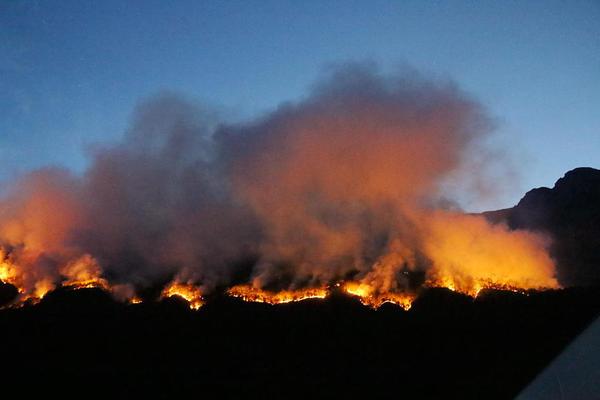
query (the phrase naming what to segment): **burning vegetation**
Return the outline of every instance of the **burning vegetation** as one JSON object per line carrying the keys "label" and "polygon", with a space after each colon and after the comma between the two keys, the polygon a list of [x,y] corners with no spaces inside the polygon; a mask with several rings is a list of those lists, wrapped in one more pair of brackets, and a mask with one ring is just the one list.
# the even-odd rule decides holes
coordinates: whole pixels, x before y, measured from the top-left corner
{"label": "burning vegetation", "polygon": [[165,287],[161,294],[161,298],[167,298],[175,296],[179,297],[187,301],[191,309],[196,310],[203,306],[204,302],[200,288],[197,287],[190,283],[182,283],[174,281]]}
{"label": "burning vegetation", "polygon": [[305,300],[308,299],[321,299],[326,298],[329,292],[327,288],[310,288],[294,290],[270,291],[252,287],[251,285],[238,285],[228,289],[227,294],[233,297],[239,298],[245,301],[273,304],[281,304]]}
{"label": "burning vegetation", "polygon": [[[136,292],[185,272],[185,283],[176,279],[163,290],[161,297],[182,296],[195,310],[203,304],[203,297],[224,286],[229,295],[245,300],[275,304],[325,297],[337,287],[373,308],[392,302],[407,310],[422,286],[446,287],[475,297],[483,288],[538,289],[559,287],[554,264],[547,252],[549,240],[538,233],[491,224],[483,217],[460,212],[450,205],[451,188],[487,194],[483,142],[490,132],[490,122],[481,106],[451,83],[428,80],[413,74],[387,77],[370,67],[352,65],[340,68],[317,84],[309,97],[294,104],[287,104],[254,121],[235,124],[215,121],[211,114],[173,96],[163,96],[141,105],[121,144],[97,149],[88,170],[80,176],[55,167],[31,172],[10,185],[0,199],[0,281],[16,286],[20,295],[14,304],[36,301],[58,286],[104,289],[123,301],[139,302]],[[246,265],[252,260],[240,281],[239,265]],[[416,286],[409,276],[425,276]]]}

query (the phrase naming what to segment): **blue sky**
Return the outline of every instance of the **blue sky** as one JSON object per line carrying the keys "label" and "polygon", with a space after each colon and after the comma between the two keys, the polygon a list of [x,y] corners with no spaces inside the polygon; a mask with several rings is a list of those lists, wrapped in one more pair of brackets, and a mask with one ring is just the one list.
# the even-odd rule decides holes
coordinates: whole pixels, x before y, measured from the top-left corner
{"label": "blue sky", "polygon": [[30,169],[49,164],[60,164],[81,172],[87,163],[85,148],[93,143],[118,140],[127,126],[133,107],[143,98],[163,90],[177,91],[192,99],[214,105],[233,118],[247,118],[304,95],[325,65],[346,60],[374,60],[385,70],[405,63],[431,74],[456,80],[458,84],[486,105],[498,122],[496,142],[510,148],[522,178],[494,207],[509,206],[519,200],[523,190],[539,186],[550,186],[566,171],[577,166],[600,166],[600,1],[446,2],[406,1],[85,1],[5,1],[0,2],[0,180],[5,180]]}

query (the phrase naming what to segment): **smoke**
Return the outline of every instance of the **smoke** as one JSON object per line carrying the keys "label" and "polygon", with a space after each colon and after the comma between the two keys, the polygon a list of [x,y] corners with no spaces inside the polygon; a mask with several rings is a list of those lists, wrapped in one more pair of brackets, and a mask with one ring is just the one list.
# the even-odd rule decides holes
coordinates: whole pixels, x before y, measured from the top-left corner
{"label": "smoke", "polygon": [[58,169],[35,171],[14,184],[0,203],[0,242],[3,248],[2,258],[18,278],[1,278],[21,285],[23,292],[32,293],[41,281],[52,287],[70,279],[65,270],[86,276],[80,265],[89,264],[91,271],[114,284],[145,287],[168,279],[201,285],[205,292],[239,279],[240,266],[251,265],[244,278],[256,287],[300,288],[328,284],[345,279],[360,280],[379,292],[408,290],[407,271],[425,271],[430,282],[462,288],[499,284],[525,288],[556,287],[553,264],[545,250],[547,243],[536,234],[489,225],[483,218],[448,209],[450,201],[444,187],[476,187],[486,176],[468,166],[481,158],[481,143],[491,132],[491,123],[481,106],[450,82],[427,79],[412,72],[386,76],[370,65],[341,66],[319,81],[306,98],[245,123],[230,124],[176,96],[166,93],[140,105],[121,143],[94,150],[90,168],[80,177]]}
{"label": "smoke", "polygon": [[164,95],[140,106],[122,144],[95,152],[94,162],[83,178],[88,226],[80,234],[79,246],[97,257],[108,273],[126,281],[144,285],[178,272],[209,286],[226,280],[235,261],[241,259],[255,235],[256,225],[243,207],[237,205],[230,194],[226,183],[220,175],[219,157],[215,152],[212,138],[216,126],[210,115],[171,95]]}

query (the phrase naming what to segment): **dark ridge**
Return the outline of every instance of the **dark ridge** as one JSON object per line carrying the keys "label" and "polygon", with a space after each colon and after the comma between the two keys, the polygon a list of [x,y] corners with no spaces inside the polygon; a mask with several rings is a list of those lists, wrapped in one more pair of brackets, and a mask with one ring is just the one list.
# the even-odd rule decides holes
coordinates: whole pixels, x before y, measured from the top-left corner
{"label": "dark ridge", "polygon": [[10,304],[11,302],[15,300],[18,294],[18,291],[16,287],[10,284],[4,283],[0,280],[0,308]]}
{"label": "dark ridge", "polygon": [[126,398],[170,398],[203,394],[214,398],[322,398],[395,397],[416,398],[511,399],[584,328],[597,316],[600,309],[600,287],[524,293],[485,290],[475,299],[444,289],[424,290],[408,312],[388,303],[376,311],[364,306],[355,298],[337,292],[326,298],[274,306],[217,295],[198,311],[191,311],[183,299],[173,298],[133,305],[120,304],[98,289],[58,290],[48,294],[38,305],[0,311],[0,340],[4,345],[2,354],[3,378],[15,385],[35,379],[36,387],[48,390],[68,379],[70,391],[93,390],[94,396]]}
{"label": "dark ridge", "polygon": [[550,253],[557,263],[558,278],[563,286],[573,286],[600,285],[600,170],[592,168],[577,168],[568,172],[556,182],[553,188],[539,188],[529,191],[514,208],[484,213],[482,214],[492,222],[504,222],[514,229],[526,229],[539,231],[548,235],[551,240]]}

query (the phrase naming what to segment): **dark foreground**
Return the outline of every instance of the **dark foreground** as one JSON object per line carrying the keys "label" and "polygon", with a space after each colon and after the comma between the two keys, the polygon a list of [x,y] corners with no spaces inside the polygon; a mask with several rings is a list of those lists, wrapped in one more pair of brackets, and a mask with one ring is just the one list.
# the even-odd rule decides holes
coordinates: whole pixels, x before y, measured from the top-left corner
{"label": "dark foreground", "polygon": [[328,299],[275,306],[244,302],[228,298],[215,298],[197,312],[188,310],[185,303],[176,299],[161,302],[127,306],[113,301],[104,293],[94,289],[51,292],[40,305],[0,311],[0,334],[3,386],[5,390],[12,385],[24,396],[40,390],[52,396],[123,398],[301,398],[406,398],[511,399],[548,364],[600,312],[600,289],[573,289],[524,295],[507,292],[486,292],[475,300],[441,289],[430,289],[417,300],[408,313],[393,305],[385,305],[377,311],[362,306],[356,300],[337,294]]}

